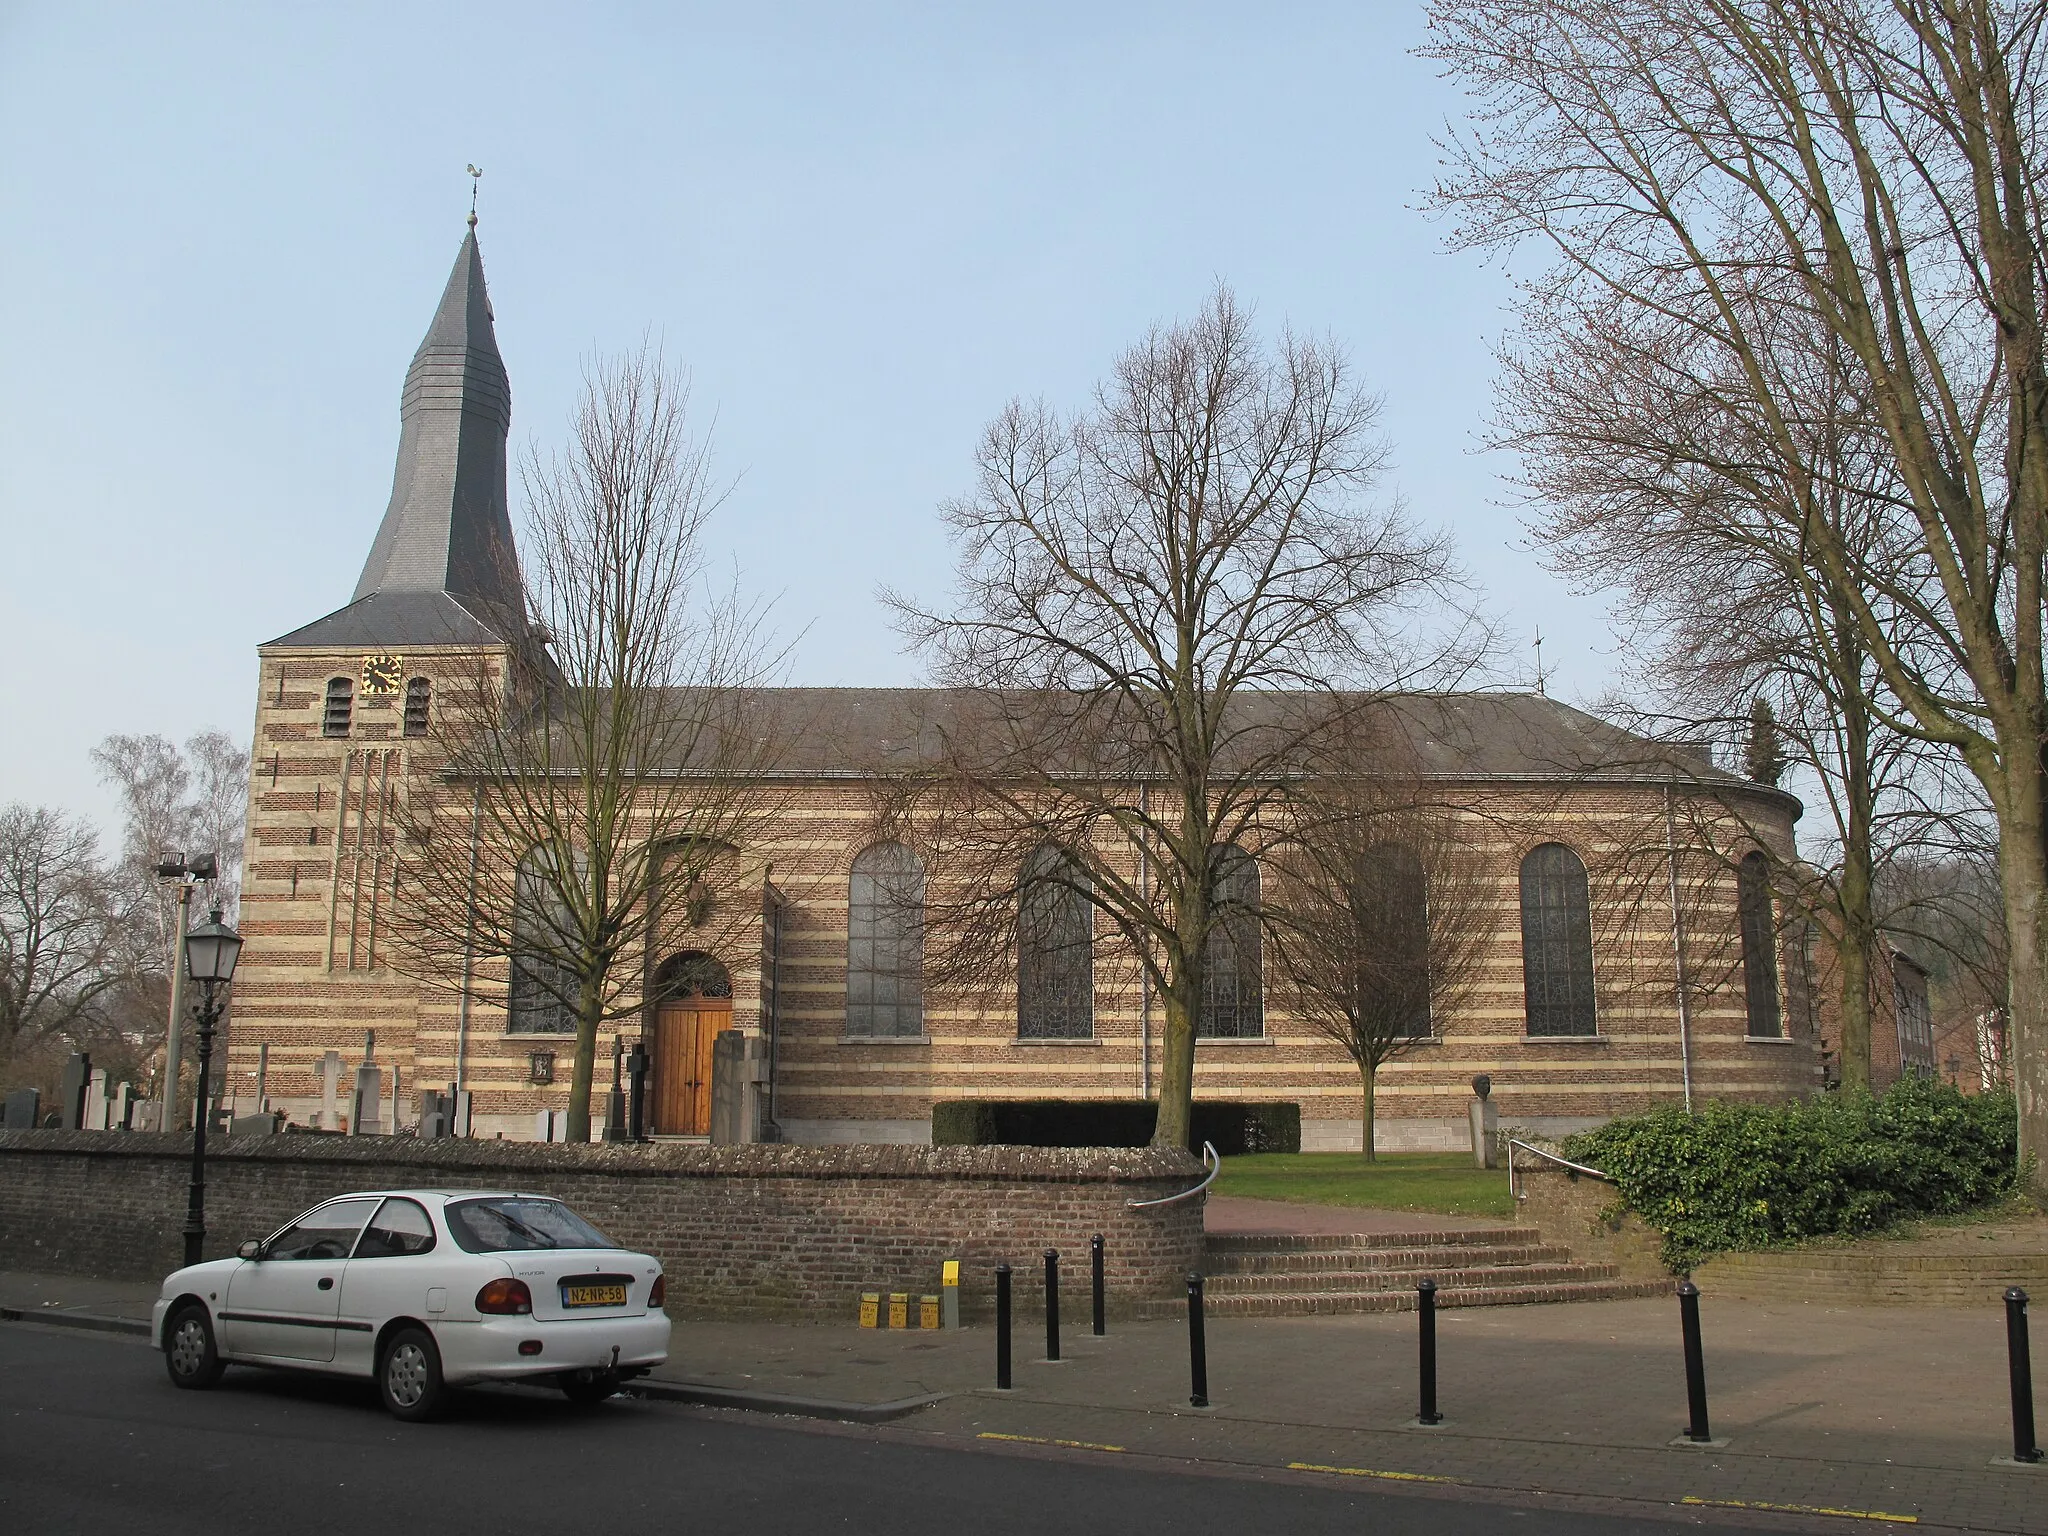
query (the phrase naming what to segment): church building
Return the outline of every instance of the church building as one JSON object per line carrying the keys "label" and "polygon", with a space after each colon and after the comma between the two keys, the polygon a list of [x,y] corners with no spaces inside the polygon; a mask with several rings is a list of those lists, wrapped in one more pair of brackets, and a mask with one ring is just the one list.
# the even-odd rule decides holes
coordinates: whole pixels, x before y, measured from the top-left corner
{"label": "church building", "polygon": [[[303,1126],[332,1117],[322,1061],[361,1062],[369,1035],[386,1084],[397,1073],[400,1128],[417,1117],[420,1090],[461,1093],[470,1136],[543,1136],[566,1107],[573,1037],[560,1032],[560,1010],[520,1005],[504,958],[477,957],[456,986],[409,976],[397,963],[405,914],[400,798],[454,681],[530,638],[506,487],[510,397],[473,222],[405,381],[393,489],[350,602],[261,647],[228,1091],[247,1107],[261,1071],[266,1098]],[[1384,1149],[1463,1147],[1473,1075],[1488,1074],[1503,1126],[1556,1135],[1626,1112],[1711,1098],[1779,1099],[1815,1090],[1822,1076],[1806,954],[1771,893],[1768,867],[1793,857],[1798,802],[1535,693],[1477,692],[1404,702],[1422,771],[1460,815],[1489,874],[1484,959],[1463,1003],[1380,1071],[1376,1142]],[[941,689],[761,689],[758,705],[789,727],[790,752],[775,767],[777,805],[741,856],[759,896],[739,934],[694,932],[682,913],[640,960],[643,1006],[602,1035],[592,1122],[603,1120],[615,1047],[642,1041],[652,1061],[651,1130],[666,1137],[709,1134],[712,1042],[728,1029],[759,1040],[765,1133],[798,1143],[926,1141],[935,1103],[964,1099],[1140,1098],[1157,1094],[1163,1015],[1135,965],[1098,937],[1078,974],[1018,955],[1014,990],[971,1005],[921,983],[918,921],[879,892],[917,892],[938,875],[914,840],[877,834],[866,772],[914,746],[948,706]],[[1357,1150],[1362,1121],[1358,1072],[1344,1052],[1289,1012],[1250,935],[1227,993],[1213,987],[1197,1035],[1196,1098],[1299,1104],[1304,1150]]]}

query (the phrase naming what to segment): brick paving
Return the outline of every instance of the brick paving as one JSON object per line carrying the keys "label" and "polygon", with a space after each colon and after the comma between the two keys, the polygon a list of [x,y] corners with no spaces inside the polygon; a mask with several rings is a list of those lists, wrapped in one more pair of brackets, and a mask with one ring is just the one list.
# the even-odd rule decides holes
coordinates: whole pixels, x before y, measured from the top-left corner
{"label": "brick paving", "polygon": [[[986,1326],[955,1333],[864,1331],[849,1326],[678,1322],[667,1378],[735,1390],[865,1404],[952,1393],[894,1428],[945,1442],[996,1448],[1062,1444],[1069,1455],[1150,1455],[1227,1470],[1343,1469],[1307,1476],[1375,1476],[1384,1487],[1610,1499],[1670,1514],[1776,1509],[1906,1517],[1936,1528],[2048,1533],[2048,1471],[1991,1466],[2010,1449],[2002,1313],[1994,1297],[1975,1307],[1917,1309],[1763,1304],[1705,1297],[1703,1314],[1713,1433],[1728,1444],[1712,1451],[1670,1446],[1686,1418],[1675,1303],[1667,1299],[1457,1310],[1439,1316],[1442,1428],[1415,1429],[1415,1319],[1412,1315],[1210,1320],[1210,1411],[1189,1409],[1185,1328],[1174,1322],[1115,1324],[1106,1340],[1088,1337],[1084,1292],[1070,1300],[1061,1364],[1045,1365],[1040,1314],[1019,1308],[1014,1392],[993,1392],[993,1334]],[[0,1273],[0,1305],[143,1316],[151,1287]],[[1789,1524],[1840,1527],[1843,1517],[1793,1516]]]}

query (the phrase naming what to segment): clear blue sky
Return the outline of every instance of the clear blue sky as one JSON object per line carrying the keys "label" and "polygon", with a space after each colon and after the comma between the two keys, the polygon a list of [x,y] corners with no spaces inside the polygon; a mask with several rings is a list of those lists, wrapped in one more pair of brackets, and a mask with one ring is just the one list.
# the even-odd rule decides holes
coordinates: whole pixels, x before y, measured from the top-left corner
{"label": "clear blue sky", "polygon": [[1415,57],[1416,6],[1353,4],[794,5],[242,7],[0,3],[0,703],[0,795],[111,816],[86,754],[105,732],[251,728],[256,645],[347,601],[389,492],[400,382],[460,243],[472,160],[485,167],[480,235],[514,398],[514,445],[559,436],[586,356],[652,335],[694,369],[699,407],[716,415],[720,465],[740,481],[712,539],[749,589],[774,595],[798,683],[891,684],[917,680],[873,594],[884,581],[938,594],[949,569],[935,506],[968,485],[977,429],[1015,393],[1078,404],[1118,349],[1226,278],[1266,321],[1329,331],[1385,394],[1399,489],[1423,518],[1444,524],[1520,650],[1540,622],[1555,693],[1596,694],[1612,666],[1601,605],[1569,594],[1527,554],[1496,456],[1476,453],[1509,277],[1443,249],[1443,230],[1418,210],[1438,158],[1430,140],[1459,98]]}

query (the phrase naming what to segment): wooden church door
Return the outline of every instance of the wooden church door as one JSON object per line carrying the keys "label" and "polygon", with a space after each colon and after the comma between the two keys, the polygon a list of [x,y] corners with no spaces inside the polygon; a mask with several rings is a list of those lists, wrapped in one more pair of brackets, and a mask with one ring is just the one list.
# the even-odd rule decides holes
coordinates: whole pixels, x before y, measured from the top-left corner
{"label": "wooden church door", "polygon": [[661,968],[653,1056],[653,1133],[671,1135],[705,1135],[710,1129],[713,1047],[717,1035],[732,1025],[731,985],[725,969],[709,956],[692,954],[676,957]]}

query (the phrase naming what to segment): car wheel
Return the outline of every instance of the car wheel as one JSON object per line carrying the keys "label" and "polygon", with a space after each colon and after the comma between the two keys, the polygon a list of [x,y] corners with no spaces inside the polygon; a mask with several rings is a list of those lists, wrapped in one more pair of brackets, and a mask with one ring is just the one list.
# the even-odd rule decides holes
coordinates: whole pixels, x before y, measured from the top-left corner
{"label": "car wheel", "polygon": [[172,1313],[165,1326],[163,1346],[168,1373],[173,1384],[182,1389],[207,1389],[217,1384],[225,1370],[225,1362],[221,1360],[207,1308],[196,1302],[189,1302]]}
{"label": "car wheel", "polygon": [[445,1407],[448,1393],[437,1348],[430,1334],[420,1327],[407,1327],[394,1332],[384,1345],[377,1364],[377,1385],[383,1404],[390,1413],[401,1420],[416,1422],[435,1418]]}
{"label": "car wheel", "polygon": [[595,1405],[616,1394],[621,1384],[618,1373],[608,1370],[567,1372],[558,1379],[561,1390],[571,1402],[581,1405]]}

